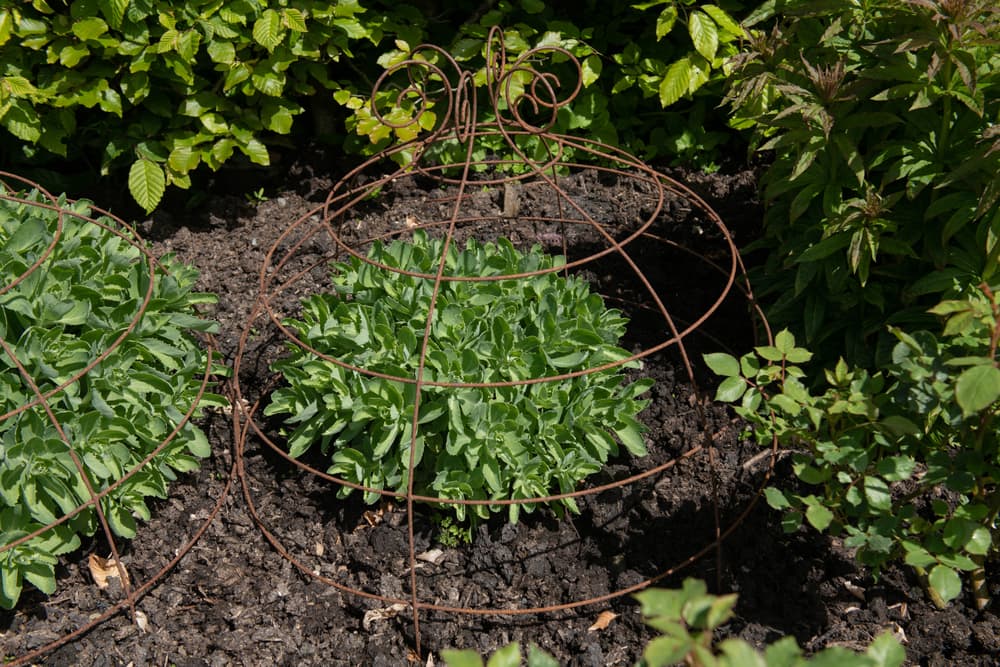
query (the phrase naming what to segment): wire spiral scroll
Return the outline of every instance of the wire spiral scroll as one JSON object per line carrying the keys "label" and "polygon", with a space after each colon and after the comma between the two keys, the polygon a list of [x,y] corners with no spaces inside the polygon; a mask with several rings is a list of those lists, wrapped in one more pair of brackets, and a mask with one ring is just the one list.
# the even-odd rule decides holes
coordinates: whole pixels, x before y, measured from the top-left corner
{"label": "wire spiral scroll", "polygon": [[[443,140],[452,139],[465,146],[470,159],[476,139],[489,134],[500,134],[513,152],[534,170],[543,170],[561,158],[563,144],[549,135],[557,123],[559,111],[573,102],[582,88],[583,70],[578,59],[568,49],[553,45],[536,46],[521,53],[515,61],[509,63],[503,32],[498,27],[492,27],[485,43],[486,65],[477,73],[465,70],[451,54],[436,45],[422,44],[414,48],[406,59],[391,66],[376,80],[371,97],[371,114],[379,123],[404,137],[414,135],[413,139],[390,152],[416,149],[413,162],[418,162],[425,149]],[[535,136],[545,143],[546,160],[541,163],[525,153],[516,140],[516,136]],[[538,69],[547,60],[554,62],[561,58],[572,70],[575,82],[569,93],[562,79],[553,72]],[[493,122],[480,123],[479,92],[485,90]],[[427,133],[422,137],[417,136],[421,130]],[[443,108],[444,114],[433,111]]]}

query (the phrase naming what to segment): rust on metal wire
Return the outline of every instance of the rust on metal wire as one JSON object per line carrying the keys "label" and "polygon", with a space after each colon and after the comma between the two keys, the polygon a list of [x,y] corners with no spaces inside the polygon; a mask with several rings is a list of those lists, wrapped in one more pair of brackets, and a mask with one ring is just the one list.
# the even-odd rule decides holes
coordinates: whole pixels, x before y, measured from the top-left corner
{"label": "rust on metal wire", "polygon": [[[496,387],[556,381],[613,368],[669,349],[677,352],[691,386],[698,388],[686,343],[731,295],[745,298],[771,337],[745,277],[744,267],[728,229],[715,211],[686,185],[657,172],[623,150],[597,141],[553,132],[560,110],[572,103],[581,89],[581,65],[569,51],[555,46],[535,47],[510,60],[500,30],[493,28],[486,43],[486,68],[477,74],[465,70],[443,48],[421,44],[376,80],[370,114],[395,133],[412,139],[386,149],[353,170],[333,186],[324,203],[293,221],[269,250],[260,271],[258,298],[246,323],[234,361],[234,403],[250,406],[233,414],[237,471],[251,516],[276,551],[306,575],[346,593],[386,603],[407,605],[411,610],[417,655],[421,653],[420,613],[433,611],[457,614],[508,615],[548,613],[597,603],[645,588],[714,551],[721,558],[720,544],[748,516],[766,482],[766,476],[753,500],[727,525],[721,525],[715,482],[717,462],[701,401],[694,403],[702,424],[703,442],[693,443],[677,458],[617,481],[550,496],[513,500],[455,500],[416,495],[412,485],[421,392],[424,387]],[[472,505],[502,505],[543,502],[598,493],[657,475],[685,460],[706,457],[713,481],[714,541],[694,549],[687,559],[639,583],[599,597],[517,609],[439,605],[420,598],[414,531],[414,502]],[[628,279],[640,286],[642,308],[658,316],[663,337],[621,361],[565,374],[514,381],[470,383],[430,381],[424,377],[424,364],[438,290],[445,281],[489,281],[525,278],[550,271],[570,271],[584,268],[605,257],[623,261]],[[251,338],[258,327],[270,327],[291,344],[354,372],[415,385],[407,492],[398,493],[351,483],[293,458],[257,419],[270,388],[255,397],[238,382]],[[258,442],[301,469],[329,483],[405,500],[408,535],[409,595],[406,599],[378,594],[320,574],[289,548],[259,514],[244,466],[249,443]],[[353,365],[309,347],[284,324],[280,298],[301,297],[298,283],[312,271],[346,255],[384,270],[434,281],[416,374],[406,378]],[[514,219],[544,226],[563,248],[566,264],[552,269],[508,275],[472,276],[449,275],[444,259],[459,230],[469,234],[502,234]],[[672,314],[664,297],[635,260],[633,249],[656,244],[689,252],[722,277],[723,285],[703,312],[683,320]],[[566,174],[586,169],[628,182],[648,195],[649,211],[629,222],[627,230],[613,229],[564,189]],[[351,216],[362,203],[398,179],[427,179],[440,190],[428,195],[427,207],[444,213],[427,217],[407,216],[405,225],[391,233],[369,238]],[[444,240],[436,274],[405,271],[368,259],[365,250],[373,241],[410,235],[419,228]],[[664,215],[667,201],[684,201],[715,229],[720,259],[710,259],[652,231],[653,224]],[[469,215],[463,209],[480,189],[495,187],[541,190],[558,211],[545,215],[507,206],[495,216]],[[591,246],[579,257],[566,254],[570,230],[588,234]],[[553,57],[576,72],[571,85],[544,67]],[[331,249],[319,260],[300,267],[303,250],[313,244]],[[367,174],[397,159],[407,166],[375,179]],[[499,143],[510,157],[479,157]],[[465,158],[449,162],[438,159],[445,150]]]}
{"label": "rust on metal wire", "polygon": [[[37,183],[7,172],[0,172],[0,199],[57,213],[57,224],[53,239],[40,256],[9,284],[0,287],[1,296],[41,268],[62,240],[64,220],[67,216],[98,226],[123,240],[140,252],[149,278],[147,290],[137,305],[136,314],[118,337],[79,371],[52,389],[42,392],[36,380],[18,357],[10,342],[0,336],[0,353],[6,356],[29,389],[33,398],[0,416],[0,421],[11,419],[29,409],[40,407],[64,444],[89,497],[87,501],[45,526],[13,541],[0,545],[0,555],[64,523],[91,506],[97,515],[103,537],[108,543],[123,590],[124,598],[73,631],[4,664],[9,665],[25,665],[33,663],[40,656],[83,635],[105,621],[127,609],[135,620],[137,601],[168,573],[194,545],[218,514],[227,495],[235,473],[231,475],[210,514],[186,543],[182,544],[168,563],[141,584],[133,584],[125,572],[120,557],[121,552],[110,526],[101,501],[129,479],[144,470],[174,439],[195,413],[211,379],[216,344],[210,335],[200,334],[208,355],[200,386],[187,412],[183,414],[166,437],[144,458],[113,483],[99,490],[94,487],[77,452],[77,447],[50,406],[50,399],[77,383],[109,356],[131,335],[142,320],[153,294],[156,282],[167,270],[148,251],[135,229],[109,212],[91,205],[89,215],[69,210],[74,199],[62,204]],[[37,201],[30,195],[37,192],[45,201]],[[110,224],[100,218],[109,218]]]}

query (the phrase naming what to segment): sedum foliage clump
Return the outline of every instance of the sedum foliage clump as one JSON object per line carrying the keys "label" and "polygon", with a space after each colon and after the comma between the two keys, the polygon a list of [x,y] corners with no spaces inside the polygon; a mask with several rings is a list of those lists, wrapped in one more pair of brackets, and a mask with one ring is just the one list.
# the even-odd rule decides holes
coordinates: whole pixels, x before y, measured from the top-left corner
{"label": "sedum foliage clump", "polygon": [[[530,498],[572,491],[624,446],[632,455],[644,456],[643,426],[634,418],[647,402],[638,398],[652,386],[651,379],[625,383],[622,367],[639,367],[636,361],[609,370],[529,384],[484,387],[423,385],[420,398],[413,487],[416,494],[447,499],[493,500]],[[584,280],[555,273],[563,259],[547,255],[537,246],[523,254],[503,238],[494,244],[469,241],[462,251],[450,246],[445,261],[445,276],[502,276],[547,269],[556,270],[527,278],[480,281],[443,280],[434,305],[423,375],[424,383],[498,383],[550,377],[621,361],[630,355],[618,345],[627,320],[591,291]],[[289,385],[276,391],[265,414],[284,416],[290,454],[300,456],[317,443],[331,459],[330,474],[375,489],[406,493],[416,384],[355,372],[294,345],[289,356],[273,364]],[[389,271],[355,258],[333,266],[334,292],[305,298],[301,317],[285,323],[304,343],[325,355],[367,370],[401,378],[416,378],[434,280]],[[417,231],[412,242],[373,243],[368,258],[387,266],[434,276],[441,260],[444,242]],[[485,519],[500,506],[469,505],[471,515]],[[466,505],[451,504],[459,521],[467,519]],[[508,517],[515,522],[523,505],[510,504]],[[565,498],[559,506],[578,511],[572,498]],[[365,492],[366,502],[375,502],[380,494]]]}
{"label": "sedum foliage clump", "polygon": [[[67,520],[14,547],[14,543],[56,521],[92,500],[87,484],[98,494],[130,473],[166,439],[188,413],[202,385],[208,361],[201,345],[190,331],[210,332],[217,326],[196,316],[193,305],[215,301],[213,296],[192,292],[197,270],[165,259],[168,272],[157,271],[149,305],[132,332],[85,376],[56,391],[109,349],[136,317],[151,277],[145,256],[127,240],[88,220],[88,204],[57,201],[62,212],[43,207],[47,200],[30,194],[27,201],[0,200],[0,340],[8,350],[0,351],[0,607],[11,608],[18,602],[25,580],[48,595],[54,591],[56,558],[81,546],[80,537],[93,535],[100,527],[93,504]],[[164,498],[177,472],[191,471],[210,450],[205,434],[188,421],[184,423],[168,446],[99,501],[113,533],[130,539],[137,530],[136,518],[150,519],[146,497]],[[61,217],[60,239],[36,270],[16,282],[49,249]],[[52,416],[40,405],[17,411],[37,398],[32,383],[44,395]],[[221,404],[222,398],[206,394],[200,405]],[[15,357],[31,378],[30,383],[14,362]]]}

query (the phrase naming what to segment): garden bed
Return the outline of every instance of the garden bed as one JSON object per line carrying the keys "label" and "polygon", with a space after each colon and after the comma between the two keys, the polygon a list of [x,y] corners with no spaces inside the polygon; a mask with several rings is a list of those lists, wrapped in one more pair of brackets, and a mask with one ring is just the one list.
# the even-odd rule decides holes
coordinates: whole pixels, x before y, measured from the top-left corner
{"label": "garden bed", "polygon": [[[735,523],[755,500],[769,465],[725,406],[710,405],[699,419],[696,394],[674,355],[665,352],[647,360],[644,372],[658,381],[643,420],[649,426],[650,460],[620,459],[591,481],[596,484],[644,470],[704,443],[706,428],[717,454],[714,472],[705,455],[692,456],[658,477],[582,500],[582,515],[559,520],[541,509],[512,527],[497,518],[479,529],[471,546],[443,547],[434,542],[436,530],[422,515],[415,520],[420,567],[420,599],[443,604],[503,608],[544,606],[597,596],[635,584],[677,565],[713,541],[717,506],[723,527]],[[43,658],[50,665],[156,664],[197,665],[405,665],[415,640],[410,613],[346,594],[302,574],[273,550],[249,515],[238,483],[234,483],[217,519],[172,573],[137,604],[146,622],[143,630],[123,614]],[[945,610],[934,609],[907,570],[891,567],[876,583],[837,542],[809,530],[783,535],[779,515],[759,501],[724,543],[719,561],[714,551],[660,583],[675,587],[687,575],[740,594],[736,619],[725,630],[759,645],[790,633],[809,651],[835,644],[861,649],[887,628],[904,641],[912,665],[992,665],[1000,648],[1000,618],[958,601]],[[251,437],[245,450],[245,480],[261,520],[278,533],[283,544],[325,576],[387,596],[408,597],[406,512],[396,506],[366,507],[355,497],[336,501],[333,487],[293,467]],[[202,271],[200,288],[218,294],[219,347],[229,364],[257,297],[260,270],[266,253],[290,223],[321,202],[330,180],[311,178],[254,206],[238,196],[216,198],[202,211],[159,212],[141,229],[158,254],[173,252]],[[628,598],[551,614],[507,617],[421,613],[423,656],[453,646],[489,651],[511,640],[537,643],[569,665],[631,665],[653,633],[640,622],[637,603]],[[205,420],[215,454],[200,471],[172,487],[170,499],[156,504],[154,518],[124,550],[124,562],[135,580],[156,572],[207,516],[227,488],[235,454],[229,417],[217,413]],[[17,611],[0,615],[0,644],[5,656],[19,656],[71,631],[118,599],[121,590],[95,591],[86,563],[91,552],[106,555],[106,547],[96,540],[68,559],[53,598],[27,591]],[[750,172],[725,175],[684,175],[722,215],[741,245],[754,236],[759,215]],[[661,260],[657,284],[668,299],[695,314],[719,292],[719,273],[702,261],[680,254]],[[689,342],[693,356],[725,345],[740,353],[753,343],[746,304],[732,298]],[[429,196],[419,183],[405,178],[386,191],[359,216],[367,233],[405,221],[405,213]],[[273,387],[267,364],[280,350],[280,341],[259,330],[241,367],[240,385],[259,395]],[[692,248],[718,260],[719,236],[680,207],[672,208],[670,233]],[[583,176],[575,185],[611,211],[642,205],[626,184]],[[503,192],[482,190],[482,208],[503,207]],[[590,276],[603,294],[613,289],[615,281],[598,271]],[[603,610],[618,614],[605,628],[591,629]],[[538,230],[510,228],[524,242],[534,241]],[[775,471],[783,484],[793,479],[783,460]],[[697,379],[708,386],[711,375],[699,372]],[[303,249],[320,257],[325,247]]]}

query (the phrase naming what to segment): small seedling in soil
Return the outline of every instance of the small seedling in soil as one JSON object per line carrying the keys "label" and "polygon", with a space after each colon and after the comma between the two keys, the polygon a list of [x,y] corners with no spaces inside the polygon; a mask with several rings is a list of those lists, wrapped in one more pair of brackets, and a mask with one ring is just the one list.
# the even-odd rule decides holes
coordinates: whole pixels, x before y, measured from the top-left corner
{"label": "small seedling in soil", "polygon": [[[634,360],[608,370],[530,384],[484,387],[423,385],[420,398],[413,487],[416,494],[447,499],[493,500],[530,498],[570,492],[624,448],[636,457],[645,455],[644,428],[635,418],[647,402],[638,398],[653,385],[648,378],[626,384],[623,369],[640,367]],[[618,310],[610,309],[580,278],[557,275],[563,260],[546,254],[537,246],[524,254],[503,238],[494,244],[469,241],[463,251],[450,246],[445,262],[445,276],[504,276],[544,270],[548,273],[517,279],[481,281],[444,280],[437,295],[427,343],[424,382],[493,383],[546,378],[622,361],[631,355],[619,346],[627,321]],[[416,384],[354,372],[296,345],[272,367],[283,375],[288,384],[274,393],[265,415],[284,415],[289,453],[298,458],[317,443],[332,460],[328,473],[371,488],[402,494],[407,490]],[[334,293],[314,295],[303,301],[301,319],[287,319],[285,324],[312,349],[353,366],[399,378],[416,378],[435,281],[390,271],[354,258],[333,266]],[[417,230],[412,242],[373,243],[368,258],[387,266],[433,276],[442,258],[443,242]],[[504,506],[448,504],[458,522],[485,518]],[[509,520],[516,523],[520,510],[533,511],[533,505],[510,504]],[[579,511],[572,497],[554,503],[555,510]],[[365,492],[365,501],[374,504],[380,494]],[[340,496],[351,494],[350,487],[341,487]]]}
{"label": "small seedling in soil", "polygon": [[[704,581],[688,578],[677,590],[650,588],[634,596],[640,603],[644,621],[661,633],[647,644],[636,667],[665,667],[680,664],[696,667],[803,667],[810,665],[836,665],[840,667],[899,667],[905,659],[905,650],[888,630],[875,638],[864,653],[856,653],[844,647],[829,647],[807,659],[793,637],[785,637],[769,645],[762,654],[744,640],[732,638],[715,643],[714,633],[731,619],[738,595],[734,594],[718,596],[708,594]],[[521,650],[516,642],[496,650],[486,663],[485,667],[519,667],[523,664]],[[484,667],[483,659],[473,650],[445,650],[440,653],[447,667]],[[554,657],[533,644],[529,648],[526,663],[528,667],[560,667]]]}

